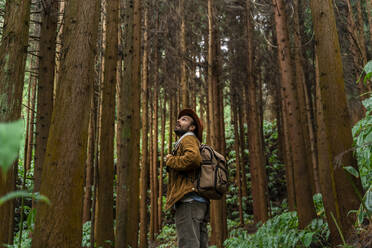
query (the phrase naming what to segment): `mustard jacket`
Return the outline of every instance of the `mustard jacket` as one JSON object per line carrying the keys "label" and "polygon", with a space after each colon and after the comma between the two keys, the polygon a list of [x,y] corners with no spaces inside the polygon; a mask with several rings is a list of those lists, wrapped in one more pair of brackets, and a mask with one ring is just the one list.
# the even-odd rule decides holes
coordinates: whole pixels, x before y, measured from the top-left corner
{"label": "mustard jacket", "polygon": [[169,168],[168,173],[167,199],[165,207],[166,210],[170,208],[186,194],[195,190],[193,183],[195,179],[197,174],[197,170],[200,166],[202,160],[199,149],[200,144],[198,139],[194,135],[190,135],[185,137],[181,140],[178,148],[176,152],[175,156],[169,156],[166,161],[166,166]]}

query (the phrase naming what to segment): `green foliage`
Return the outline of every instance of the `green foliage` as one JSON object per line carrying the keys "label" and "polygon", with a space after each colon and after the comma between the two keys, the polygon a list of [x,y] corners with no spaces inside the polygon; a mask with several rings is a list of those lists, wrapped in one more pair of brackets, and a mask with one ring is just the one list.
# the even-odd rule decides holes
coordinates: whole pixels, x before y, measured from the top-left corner
{"label": "green foliage", "polygon": [[364,189],[368,189],[372,184],[372,123],[372,95],[367,99],[362,102],[366,109],[366,116],[357,123],[353,128],[354,145],[356,149],[356,157],[358,161],[359,171],[359,175],[361,179]]}
{"label": "green foliage", "polygon": [[366,85],[367,80],[371,79],[372,77],[372,60],[370,61],[365,65],[364,69],[363,69],[366,75],[365,76],[363,81]]}
{"label": "green foliage", "polygon": [[303,230],[298,230],[298,218],[296,212],[286,212],[269,220],[258,229],[256,233],[252,234],[248,234],[247,231],[241,228],[232,230],[230,233],[230,237],[225,241],[224,245],[228,248],[250,247],[263,248],[271,247],[276,248],[307,247],[313,245],[318,245],[322,247],[326,247],[326,241],[329,236],[328,224],[322,220],[324,219],[315,219]]}
{"label": "green foliage", "polygon": [[158,240],[161,244],[157,247],[161,248],[174,247],[176,247],[176,231],[174,223],[169,225],[164,225],[162,229],[160,234],[157,237],[157,242]]}
{"label": "green foliage", "polygon": [[4,176],[5,176],[7,172],[10,168],[17,157],[18,157],[19,149],[23,136],[24,127],[23,120],[21,119],[14,122],[6,123],[0,123],[0,144],[1,142],[0,151],[0,166]]}
{"label": "green foliage", "polygon": [[90,243],[91,229],[91,221],[88,221],[83,224],[82,241],[82,247],[90,247]]}

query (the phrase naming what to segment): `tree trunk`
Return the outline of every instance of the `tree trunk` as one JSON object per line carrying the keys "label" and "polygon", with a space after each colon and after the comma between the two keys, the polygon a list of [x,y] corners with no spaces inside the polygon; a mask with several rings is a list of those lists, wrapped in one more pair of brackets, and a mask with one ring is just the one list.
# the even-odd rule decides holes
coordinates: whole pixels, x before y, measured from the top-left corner
{"label": "tree trunk", "polygon": [[[333,215],[338,225],[341,229],[346,239],[350,236],[355,217],[348,214],[350,210],[358,209],[360,202],[357,196],[356,190],[362,193],[360,178],[354,178],[343,169],[343,165],[352,166],[357,169],[357,163],[351,152],[345,153],[341,159],[340,154],[351,149],[353,141],[351,131],[351,123],[347,106],[344,84],[343,72],[341,56],[332,1],[327,1],[311,0],[311,6],[316,45],[316,53],[318,58],[319,82],[317,86],[318,96],[317,116],[318,126],[318,152],[320,181],[322,194],[329,226],[330,227],[332,243],[335,245],[340,242],[340,237],[332,217]],[[340,158],[341,163],[337,164],[335,161]]]}
{"label": "tree trunk", "polygon": [[267,182],[265,166],[265,162],[262,143],[262,131],[257,130],[262,130],[262,126],[259,115],[259,107],[257,104],[257,97],[256,93],[257,89],[257,83],[254,78],[253,63],[253,53],[254,49],[253,44],[253,25],[251,15],[250,1],[246,1],[247,34],[248,41],[247,39],[248,57],[247,66],[248,80],[245,84],[245,91],[248,102],[246,106],[247,110],[248,140],[248,145],[250,165],[251,181],[251,187],[253,202],[253,211],[255,224],[260,221],[265,222],[268,218],[268,211],[267,186]]}
{"label": "tree trunk", "polygon": [[315,185],[315,176],[316,174],[313,168],[316,168],[316,159],[314,155],[314,141],[310,136],[313,132],[309,111],[306,109],[308,105],[306,99],[307,94],[306,87],[305,76],[304,72],[303,65],[304,58],[302,52],[302,46],[300,33],[299,18],[299,7],[298,0],[294,0],[294,15],[293,19],[294,33],[294,43],[295,47],[293,50],[294,54],[295,70],[295,75],[297,95],[301,125],[305,147],[306,152],[303,156],[306,162],[305,163],[308,167],[308,173],[310,181],[312,188],[312,195],[316,194]]}
{"label": "tree trunk", "polygon": [[139,76],[140,68],[140,52],[141,30],[141,21],[140,0],[126,0],[125,4],[125,20],[126,30],[124,46],[124,66],[122,83],[119,88],[119,116],[118,139],[120,139],[120,148],[118,151],[118,176],[119,180],[118,184],[116,222],[116,238],[115,247],[119,248],[129,246],[137,248],[138,232],[139,206],[139,155],[140,111],[140,80]]}
{"label": "tree trunk", "polygon": [[[238,189],[238,202],[240,226],[244,226],[243,208],[242,203],[242,185],[241,180],[242,182],[241,171],[241,165],[240,144],[240,140],[238,127],[237,106],[237,92],[235,92],[235,89],[231,89],[232,93],[231,97],[232,119],[232,124],[234,128],[234,147],[236,160],[235,165],[236,163],[236,178]],[[234,85],[231,86],[234,87]]]}
{"label": "tree trunk", "polygon": [[164,159],[165,155],[164,151],[165,145],[165,131],[166,111],[166,96],[164,95],[163,105],[163,109],[161,117],[161,149],[160,158],[159,179],[159,186],[158,207],[158,229],[161,233],[162,227],[162,207],[163,187],[163,175]]}
{"label": "tree trunk", "polygon": [[98,14],[99,6],[98,2],[70,0],[65,11],[64,48],[59,81],[60,83],[56,99],[45,158],[44,157],[41,189],[41,193],[47,196],[52,203],[51,207],[40,202],[37,206],[37,216],[33,238],[32,247],[80,247],[82,235],[82,211],[83,179],[86,157],[87,132],[89,117],[89,107],[91,88],[90,75],[94,73],[95,46],[97,39]]}
{"label": "tree trunk", "polygon": [[106,2],[106,43],[104,57],[104,68],[101,103],[101,120],[99,142],[100,151],[98,161],[97,191],[96,198],[97,196],[95,226],[95,240],[97,246],[108,247],[112,247],[112,244],[106,241],[114,242],[114,235],[113,196],[114,164],[114,155],[115,113],[116,80],[118,49],[118,34],[119,0],[111,0]]}
{"label": "tree trunk", "polygon": [[41,26],[39,47],[39,64],[37,104],[36,136],[35,155],[34,178],[34,192],[38,192],[40,189],[42,169],[43,159],[44,159],[51,120],[53,109],[53,96],[54,90],[55,64],[56,44],[58,13],[58,0],[48,0],[43,3],[45,3]]}
{"label": "tree trunk", "polygon": [[147,248],[147,239],[148,225],[147,221],[148,217],[147,206],[147,197],[148,181],[149,167],[148,144],[148,100],[149,96],[148,83],[148,54],[149,50],[148,31],[149,28],[148,23],[148,9],[147,5],[144,9],[144,23],[143,44],[144,48],[142,58],[142,123],[142,152],[140,178],[140,240],[139,247]]}
{"label": "tree trunk", "polygon": [[[153,197],[153,204],[150,206],[153,207],[154,213],[153,217],[154,219],[153,223],[154,225],[154,233],[157,234],[159,233],[158,226],[158,216],[157,218],[158,210],[158,205],[157,201],[158,193],[158,118],[159,84],[159,71],[158,67],[159,62],[158,49],[158,42],[155,38],[154,47],[154,76],[153,81],[154,79],[153,94],[153,105],[152,103],[154,116],[153,129],[153,142],[152,147],[153,151],[152,156],[153,154],[153,161],[152,165],[153,175],[153,191],[152,189]],[[156,19],[156,23],[158,22]]]}
{"label": "tree trunk", "polygon": [[287,112],[287,115],[283,118],[287,118],[288,126],[289,141],[292,152],[292,156],[294,168],[294,174],[296,193],[296,205],[299,218],[299,227],[303,228],[309,224],[316,216],[315,210],[312,197],[312,183],[310,179],[307,175],[309,166],[307,163],[308,161],[303,159],[303,154],[306,154],[306,149],[305,142],[301,125],[301,118],[299,110],[300,106],[299,105],[295,82],[292,75],[292,63],[289,48],[289,39],[286,16],[283,0],[273,0],[275,15],[275,19],[279,52],[279,61],[281,72],[281,85],[284,97],[284,101]]}
{"label": "tree trunk", "polygon": [[237,115],[239,126],[239,137],[240,141],[241,161],[241,168],[242,188],[242,196],[248,198],[247,187],[246,171],[245,167],[246,163],[245,150],[245,138],[244,121],[244,105],[245,101],[241,99],[240,100],[238,110],[238,117]]}
{"label": "tree trunk", "polygon": [[[208,56],[208,90],[209,126],[210,140],[211,144],[215,149],[223,154],[224,151],[220,150],[224,148],[219,139],[219,135],[221,134],[221,120],[219,117],[223,111],[218,103],[219,98],[218,73],[218,64],[217,51],[219,43],[218,41],[217,30],[214,23],[214,0],[208,0],[208,27],[209,33]],[[216,245],[219,248],[223,246],[223,243],[227,236],[224,217],[225,197],[221,200],[212,200],[210,205],[212,234],[211,232],[211,243]]]}
{"label": "tree trunk", "polygon": [[180,91],[181,96],[181,100],[182,108],[189,108],[189,94],[187,84],[186,63],[185,57],[186,55],[186,36],[185,11],[185,7],[184,0],[180,0],[179,3],[179,12],[181,20],[180,39],[181,66],[180,70],[181,72],[180,79],[181,93]]}
{"label": "tree trunk", "polygon": [[[24,1],[6,1],[2,41],[0,45],[0,122],[8,122],[18,120],[21,116],[22,95],[24,84],[25,63],[27,55],[28,38],[29,30],[30,6],[30,0]],[[0,213],[0,246],[1,248],[5,242],[11,244],[13,239],[13,231],[14,201],[9,201],[0,207]],[[3,175],[0,171],[0,197],[15,189],[15,176],[14,171],[16,170],[17,162],[14,162],[13,167],[8,171],[7,175]]]}

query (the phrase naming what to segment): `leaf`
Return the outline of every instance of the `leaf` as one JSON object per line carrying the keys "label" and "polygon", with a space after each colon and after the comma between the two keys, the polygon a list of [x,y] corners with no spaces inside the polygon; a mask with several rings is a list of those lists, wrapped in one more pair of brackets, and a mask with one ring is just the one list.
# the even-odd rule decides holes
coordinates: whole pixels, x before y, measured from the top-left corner
{"label": "leaf", "polygon": [[343,168],[352,175],[357,178],[359,178],[359,173],[354,167],[350,166],[347,166],[343,167]]}
{"label": "leaf", "polygon": [[372,77],[372,61],[370,61],[365,65],[364,69],[363,69],[366,74],[366,75],[364,79],[364,83],[366,83],[366,81]]}
{"label": "leaf", "polygon": [[303,238],[303,242],[305,246],[306,247],[310,247],[310,245],[311,245],[314,233],[315,232],[309,232],[311,233],[306,233],[304,237]]}
{"label": "leaf", "polygon": [[4,175],[4,177],[14,161],[18,156],[20,144],[23,137],[24,123],[22,119],[14,122],[6,123],[0,123],[0,167]]}
{"label": "leaf", "polygon": [[32,193],[24,191],[13,191],[0,198],[0,206],[6,202],[7,201],[17,198],[25,197],[29,197],[35,199],[35,200],[44,202],[48,204],[49,205],[51,205],[50,200],[45,196],[38,193]]}
{"label": "leaf", "polygon": [[372,211],[372,190],[371,192],[370,190],[366,192],[365,197],[365,206],[367,210],[367,211],[371,213]]}

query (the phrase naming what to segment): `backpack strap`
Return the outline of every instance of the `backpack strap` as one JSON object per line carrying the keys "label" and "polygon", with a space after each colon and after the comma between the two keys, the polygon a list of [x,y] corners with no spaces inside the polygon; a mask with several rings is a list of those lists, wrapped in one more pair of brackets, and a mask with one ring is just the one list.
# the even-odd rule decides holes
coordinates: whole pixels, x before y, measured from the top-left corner
{"label": "backpack strap", "polygon": [[190,131],[186,133],[182,136],[180,138],[176,143],[174,149],[172,151],[172,155],[175,156],[178,149],[180,145],[182,139],[187,136],[194,136],[196,137],[194,133]]}

